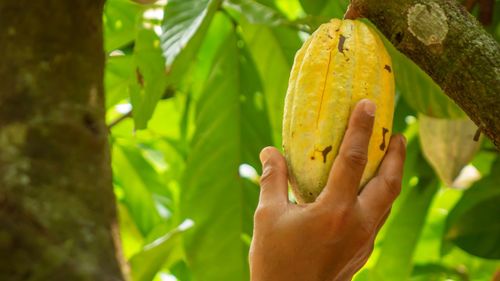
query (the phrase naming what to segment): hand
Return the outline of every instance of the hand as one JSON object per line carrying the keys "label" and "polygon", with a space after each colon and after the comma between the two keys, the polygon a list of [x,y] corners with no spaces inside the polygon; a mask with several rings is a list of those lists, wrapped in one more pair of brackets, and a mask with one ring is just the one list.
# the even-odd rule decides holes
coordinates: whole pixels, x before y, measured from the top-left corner
{"label": "hand", "polygon": [[254,233],[249,256],[252,281],[338,281],[351,280],[352,276],[365,264],[372,251],[375,237],[388,215],[393,202],[400,192],[405,151],[405,141],[403,136],[392,136],[386,156],[380,166],[378,173],[365,187],[359,195],[358,188],[367,159],[368,145],[373,126],[375,106],[372,102],[365,100],[358,103],[352,114],[339,154],[332,167],[326,187],[314,203],[306,204],[291,204],[288,199],[288,181],[286,161],[276,148],[268,147],[263,149],[260,156],[263,164],[263,174],[260,181],[261,189],[259,204],[255,213]]}

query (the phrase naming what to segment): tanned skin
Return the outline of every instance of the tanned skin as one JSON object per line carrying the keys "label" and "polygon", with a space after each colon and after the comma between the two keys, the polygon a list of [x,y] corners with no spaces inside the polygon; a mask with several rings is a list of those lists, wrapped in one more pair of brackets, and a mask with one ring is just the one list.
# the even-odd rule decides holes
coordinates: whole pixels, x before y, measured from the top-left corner
{"label": "tanned skin", "polygon": [[251,281],[340,281],[351,280],[353,276],[366,262],[372,251],[376,235],[388,216],[393,202],[400,193],[406,149],[406,141],[402,135],[392,135],[387,153],[381,164],[377,175],[358,194],[358,189],[363,171],[367,161],[367,151],[375,114],[375,104],[367,100],[362,100],[357,105],[352,114],[338,155],[332,167],[328,181],[323,191],[314,203],[304,204],[293,204],[288,199],[288,180],[286,160],[277,149],[272,147],[265,147],[260,154],[263,167],[263,173],[260,183],[261,188],[259,205],[255,213],[254,233],[249,256],[251,276]]}

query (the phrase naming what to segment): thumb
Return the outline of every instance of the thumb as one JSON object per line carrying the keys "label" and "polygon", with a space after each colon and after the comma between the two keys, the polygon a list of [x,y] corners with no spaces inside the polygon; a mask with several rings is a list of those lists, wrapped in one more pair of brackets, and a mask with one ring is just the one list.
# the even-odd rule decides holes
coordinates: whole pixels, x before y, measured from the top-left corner
{"label": "thumb", "polygon": [[262,168],[263,172],[260,181],[261,190],[259,204],[272,204],[288,202],[288,180],[286,160],[276,148],[272,147],[265,147],[260,154],[260,159],[262,163]]}

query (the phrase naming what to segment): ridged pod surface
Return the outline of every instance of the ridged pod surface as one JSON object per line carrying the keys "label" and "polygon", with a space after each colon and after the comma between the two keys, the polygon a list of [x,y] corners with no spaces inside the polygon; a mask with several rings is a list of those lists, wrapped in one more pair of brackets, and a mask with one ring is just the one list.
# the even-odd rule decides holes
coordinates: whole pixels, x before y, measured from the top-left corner
{"label": "ridged pod surface", "polygon": [[375,174],[379,164],[386,152],[391,134],[394,109],[394,79],[390,57],[377,33],[361,21],[334,19],[322,25],[314,32],[297,52],[291,72],[285,102],[283,125],[283,147],[288,166],[292,190],[299,203],[313,202],[320,193],[326,184],[330,170],[339,150],[352,110],[358,101],[367,98],[374,102],[377,107],[374,127],[369,146],[368,161],[361,181],[360,188]]}

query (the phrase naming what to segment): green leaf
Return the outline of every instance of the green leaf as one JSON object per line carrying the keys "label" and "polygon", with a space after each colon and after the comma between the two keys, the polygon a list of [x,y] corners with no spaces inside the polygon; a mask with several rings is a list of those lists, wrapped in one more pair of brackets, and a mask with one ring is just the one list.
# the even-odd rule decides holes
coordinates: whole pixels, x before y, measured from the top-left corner
{"label": "green leaf", "polygon": [[179,247],[181,243],[181,239],[183,232],[184,232],[192,227],[192,221],[186,220],[180,225],[166,234],[160,237],[151,243],[144,246],[141,252],[138,253],[131,258],[129,262],[131,269],[132,276],[134,281],[149,281],[153,279],[157,272],[161,270],[164,264],[173,264],[179,257],[178,251],[180,251]]}
{"label": "green leaf", "polygon": [[259,187],[256,183],[251,181],[248,179],[243,179],[243,203],[242,201],[243,206],[242,227],[242,235],[246,237],[251,237],[253,234],[253,223],[254,213],[258,203],[259,197]]}
{"label": "green leaf", "polygon": [[346,0],[329,1],[325,0],[299,0],[305,12],[311,15],[315,15],[322,16],[325,18],[342,18],[350,1]]}
{"label": "green leaf", "polygon": [[165,15],[162,27],[161,41],[155,33],[152,25],[142,25],[138,32],[134,54],[137,66],[135,83],[131,84],[131,101],[134,108],[133,114],[136,129],[145,129],[152,115],[159,100],[165,92],[168,86],[176,86],[179,82],[189,67],[191,61],[195,56],[211,21],[222,0],[172,0],[165,6]]}
{"label": "green leaf", "polygon": [[133,109],[133,116],[136,129],[145,129],[149,120],[152,116],[158,102],[166,90],[167,82],[167,78],[164,71],[164,59],[161,52],[159,39],[153,28],[143,27],[138,30],[137,35],[136,44],[134,48],[135,76],[131,81],[130,88],[130,96]]}
{"label": "green leaf", "polygon": [[199,46],[213,16],[221,4],[223,0],[169,0],[165,8],[165,18],[162,26],[163,30],[161,37],[161,44],[166,62],[167,72],[170,70],[174,63],[182,53],[190,53],[184,62],[188,62],[194,55],[195,51]]}
{"label": "green leaf", "polygon": [[491,173],[477,182],[465,192],[460,200],[455,206],[448,216],[446,224],[446,230],[443,239],[444,245],[451,242],[471,254],[485,258],[492,259],[500,259],[500,220],[498,220],[498,214],[500,214],[500,190],[497,185],[500,181],[500,158],[497,158],[491,169]]}
{"label": "green leaf", "polygon": [[185,281],[189,281],[193,280],[192,277],[191,270],[190,272],[189,268],[184,260],[180,260],[182,261],[179,261],[171,267],[169,269],[170,272],[179,280]]}
{"label": "green leaf", "polygon": [[500,214],[500,195],[485,200],[479,205],[475,206],[462,215],[449,230],[447,234],[447,239],[452,240],[454,244],[473,255],[489,259],[500,259],[500,222],[496,214]]}
{"label": "green leaf", "polygon": [[238,12],[247,19],[249,23],[256,24],[261,24],[269,26],[275,26],[282,25],[289,22],[285,17],[275,10],[265,5],[259,3],[253,0],[229,0],[224,2],[224,9],[231,9]]}
{"label": "green leaf", "polygon": [[420,161],[421,165],[417,168],[420,171],[418,184],[409,191],[398,211],[388,226],[380,250],[380,254],[375,265],[370,273],[373,280],[396,281],[407,280],[412,271],[413,265],[413,254],[416,247],[426,219],[429,208],[439,186],[439,182],[433,173],[431,168],[426,164],[420,154]]}
{"label": "green leaf", "polygon": [[115,185],[118,186],[123,194],[120,200],[127,208],[133,220],[144,237],[158,224],[162,222],[163,220],[159,213],[152,193],[149,189],[158,188],[165,185],[154,169],[143,157],[137,147],[132,144],[122,141],[115,142],[113,146],[112,163]]}
{"label": "green leaf", "polygon": [[[196,132],[193,136],[181,193],[181,216],[195,220],[195,228],[185,236],[185,250],[189,265],[196,280],[249,280],[247,260],[248,250],[241,238],[246,228],[244,219],[249,198],[246,194],[243,180],[238,175],[239,166],[243,163],[247,163],[255,167],[259,164],[258,155],[261,148],[272,143],[267,117],[265,101],[255,67],[242,41],[231,33],[220,49],[212,71],[205,88],[205,92],[197,103],[196,114]],[[253,197],[259,191],[255,188]],[[224,266],[219,265],[224,260]]]}
{"label": "green leaf", "polygon": [[265,93],[265,97],[268,107],[269,116],[271,120],[273,134],[273,138],[277,147],[281,147],[281,133],[284,103],[284,100],[288,85],[289,74],[293,63],[295,52],[299,49],[302,44],[297,32],[285,27],[269,27],[261,25],[253,25],[245,21],[241,21],[242,35],[249,48],[259,72],[263,85]]}
{"label": "green leaf", "polygon": [[396,103],[393,121],[393,133],[401,133],[405,131],[409,125],[407,121],[408,120],[410,120],[406,118],[414,118],[418,115],[417,114],[407,103],[405,99],[399,94],[396,97]]}
{"label": "green leaf", "polygon": [[426,264],[416,265],[413,271],[412,276],[412,280],[418,281],[422,280],[423,281],[432,281],[447,280],[468,281],[469,279],[466,273],[463,272],[456,268],[451,268],[441,264],[431,263]]}
{"label": "green leaf", "polygon": [[144,240],[143,236],[138,229],[127,208],[124,204],[118,202],[117,206],[118,216],[119,219],[118,224],[120,229],[121,249],[123,253],[124,258],[128,259],[129,258],[141,250]]}
{"label": "green leaf", "polygon": [[136,23],[142,9],[136,4],[127,0],[107,0],[104,10],[103,22],[104,26],[104,40],[105,50],[109,52],[114,50],[134,41],[135,37],[135,31]]}
{"label": "green leaf", "polygon": [[192,64],[187,76],[184,77],[183,90],[190,94],[194,101],[197,101],[205,89],[206,84],[213,67],[214,62],[217,58],[218,52],[226,37],[230,34],[234,32],[232,24],[228,24],[228,16],[221,12],[217,12],[214,16],[207,32],[205,39],[202,43],[196,57],[195,58],[196,64]]}
{"label": "green leaf", "polygon": [[447,96],[443,92],[434,82],[431,78],[414,63],[396,50],[390,44],[385,41],[392,59],[393,63],[397,89],[403,96],[408,104],[417,111],[431,117],[440,118],[462,118],[466,116],[464,112]]}
{"label": "green leaf", "polygon": [[256,2],[257,2],[268,7],[273,8],[273,9],[278,10],[278,8],[276,4],[276,1],[278,0],[256,0]]}
{"label": "green leaf", "polygon": [[320,14],[325,7],[330,1],[326,0],[318,0],[314,1],[308,0],[300,0],[300,2],[305,12],[312,15],[316,15]]}
{"label": "green leaf", "polygon": [[488,143],[491,141],[485,137],[482,146],[482,148],[476,155],[472,162],[471,162],[474,167],[478,169],[478,170],[482,175],[486,175],[490,173],[493,165],[492,164],[495,160],[497,157],[497,153],[495,148],[493,147],[488,147]]}
{"label": "green leaf", "polygon": [[132,56],[112,56],[107,58],[106,63],[105,79],[106,99],[106,110],[117,104],[121,101],[129,97],[129,80],[131,79],[133,72],[133,60]]}
{"label": "green leaf", "polygon": [[300,0],[302,6],[304,10],[309,16],[303,18],[298,21],[309,26],[311,31],[317,30],[320,24],[325,23],[334,18],[342,19],[346,11],[349,1],[347,0],[326,1],[324,0]]}

